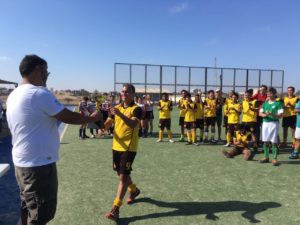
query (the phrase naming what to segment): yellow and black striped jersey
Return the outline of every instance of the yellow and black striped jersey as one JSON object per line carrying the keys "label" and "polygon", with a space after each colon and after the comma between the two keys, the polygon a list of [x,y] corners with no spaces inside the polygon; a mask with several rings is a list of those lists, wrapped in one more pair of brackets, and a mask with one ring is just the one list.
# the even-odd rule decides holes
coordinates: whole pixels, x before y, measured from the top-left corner
{"label": "yellow and black striped jersey", "polygon": [[212,99],[206,98],[204,104],[206,106],[204,112],[204,117],[216,117],[217,101],[217,99]]}
{"label": "yellow and black striped jersey", "polygon": [[249,100],[251,101],[244,100],[242,103],[242,107],[243,113],[242,118],[242,122],[257,122],[257,115],[256,100]]}
{"label": "yellow and black striped jersey", "polygon": [[159,111],[159,118],[162,119],[170,119],[171,115],[171,113],[170,113],[172,109],[172,101],[169,100],[167,101],[160,100],[159,103],[160,110]]}

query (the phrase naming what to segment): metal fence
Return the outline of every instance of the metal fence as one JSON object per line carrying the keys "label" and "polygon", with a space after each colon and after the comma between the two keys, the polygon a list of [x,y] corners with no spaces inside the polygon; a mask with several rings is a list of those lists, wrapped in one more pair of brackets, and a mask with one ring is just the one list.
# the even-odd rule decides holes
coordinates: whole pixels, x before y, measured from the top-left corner
{"label": "metal fence", "polygon": [[279,93],[283,93],[284,79],[284,70],[266,69],[229,68],[207,67],[187,66],[167,65],[141,64],[131,63],[114,63],[114,91],[118,91],[124,83],[130,83],[134,85],[139,93],[158,93],[159,95],[164,91],[177,96],[183,88],[191,92],[196,89],[206,94],[208,90],[217,88],[221,89],[224,94],[231,90],[235,90],[237,92],[243,92],[248,89],[253,88],[257,88],[264,84],[276,88]]}

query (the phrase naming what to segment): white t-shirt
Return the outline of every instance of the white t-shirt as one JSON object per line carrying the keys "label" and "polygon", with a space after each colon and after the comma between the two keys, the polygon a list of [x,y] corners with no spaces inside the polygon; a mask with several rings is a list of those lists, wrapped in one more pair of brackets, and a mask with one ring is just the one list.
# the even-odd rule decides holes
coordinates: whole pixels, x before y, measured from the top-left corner
{"label": "white t-shirt", "polygon": [[59,142],[59,133],[57,127],[57,121],[53,116],[63,110],[64,106],[60,103],[58,101],[53,94],[46,89],[46,88],[29,84],[23,84],[14,90],[9,96],[7,100],[7,120],[12,136],[12,143],[13,147],[12,151],[13,161],[16,166],[23,167],[30,167],[46,165],[57,161],[59,158],[58,152],[60,143]]}
{"label": "white t-shirt", "polygon": [[2,103],[2,99],[0,97],[0,119],[2,119],[3,108]]}

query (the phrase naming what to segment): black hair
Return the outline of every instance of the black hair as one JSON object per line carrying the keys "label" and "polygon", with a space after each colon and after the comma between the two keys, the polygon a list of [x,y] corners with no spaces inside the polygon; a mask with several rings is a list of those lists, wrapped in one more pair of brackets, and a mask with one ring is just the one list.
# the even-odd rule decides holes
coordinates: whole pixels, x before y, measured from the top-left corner
{"label": "black hair", "polygon": [[269,89],[268,87],[268,92],[270,92],[275,95],[276,95],[277,91],[275,88],[271,87]]}
{"label": "black hair", "polygon": [[238,98],[239,98],[239,94],[237,92],[233,92],[232,96],[233,95],[234,95]]}
{"label": "black hair", "polygon": [[187,97],[191,97],[191,93],[187,92],[186,96],[187,94]]}
{"label": "black hair", "polygon": [[263,84],[264,85],[259,86],[262,87],[263,87],[267,89],[269,88],[267,86]]}
{"label": "black hair", "polygon": [[169,96],[168,93],[164,92],[163,91],[162,96],[164,96],[168,97]]}
{"label": "black hair", "polygon": [[289,86],[288,89],[291,89],[289,88],[293,89],[293,93],[295,91],[295,87],[291,86]]}
{"label": "black hair", "polygon": [[125,83],[124,85],[123,83],[123,87],[127,87],[128,88],[135,94],[135,89],[134,85],[133,85],[129,83]]}
{"label": "black hair", "polygon": [[34,71],[37,66],[47,66],[47,62],[43,59],[40,57],[36,55],[25,55],[25,56],[22,60],[19,66],[19,70],[22,77],[28,76],[30,74]]}
{"label": "black hair", "polygon": [[209,89],[208,94],[213,93],[214,93],[214,90],[210,90]]}
{"label": "black hair", "polygon": [[249,89],[245,91],[247,92],[245,93],[250,93],[248,94],[253,95],[253,89]]}

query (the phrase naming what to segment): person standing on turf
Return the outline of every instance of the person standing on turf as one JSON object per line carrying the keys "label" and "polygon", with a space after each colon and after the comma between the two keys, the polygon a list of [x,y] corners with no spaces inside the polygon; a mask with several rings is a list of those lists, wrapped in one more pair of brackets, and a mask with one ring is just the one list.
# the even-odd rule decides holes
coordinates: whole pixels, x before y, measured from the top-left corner
{"label": "person standing on turf", "polygon": [[186,89],[181,91],[182,98],[179,99],[178,104],[178,109],[180,110],[179,113],[179,123],[181,134],[179,141],[180,142],[184,142],[184,125],[185,113],[184,109],[187,102],[187,97],[186,99],[187,93]]}
{"label": "person standing on turf", "polygon": [[134,103],[135,87],[131,84],[123,84],[122,95],[123,102],[115,107],[110,108],[110,114],[104,125],[106,128],[114,124],[113,144],[112,148],[113,158],[113,168],[117,173],[119,182],[115,199],[114,198],[112,209],[106,215],[107,219],[118,220],[119,216],[119,210],[122,205],[125,194],[128,188],[129,194],[130,194],[126,202],[127,204],[131,204],[140,193],[140,191],[132,181],[130,174],[132,170],[132,165],[135,158],[138,146],[138,134],[139,124],[142,117],[142,109]]}
{"label": "person standing on turf", "polygon": [[19,70],[22,77],[22,83],[9,96],[7,100],[7,119],[9,128],[12,135],[12,156],[15,169],[16,178],[20,190],[21,208],[21,219],[22,225],[44,225],[54,218],[56,210],[57,200],[58,180],[56,166],[56,162],[59,158],[59,150],[60,140],[57,125],[58,120],[70,124],[83,124],[100,120],[101,116],[96,112],[89,116],[85,116],[71,111],[64,107],[46,87],[46,83],[49,75],[47,63],[45,60],[36,55],[26,55],[20,63]]}
{"label": "person standing on turf", "polygon": [[279,120],[283,115],[283,106],[281,102],[275,100],[276,93],[276,89],[271,87],[268,90],[267,94],[268,100],[264,103],[263,104],[259,114],[263,118],[262,131],[262,140],[264,143],[263,147],[264,151],[264,158],[260,160],[261,163],[265,163],[269,162],[269,143],[271,143],[272,147],[273,158],[272,163],[275,166],[279,165],[278,164],[277,157],[278,151],[277,147],[278,139],[279,124]]}
{"label": "person standing on turf", "polygon": [[289,158],[290,159],[297,159],[299,158],[300,144],[300,101],[298,101],[295,108],[294,112],[297,116],[297,120],[295,132],[294,136],[295,140],[295,145],[294,149]]}

